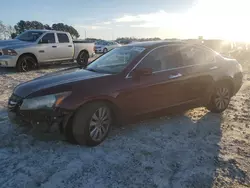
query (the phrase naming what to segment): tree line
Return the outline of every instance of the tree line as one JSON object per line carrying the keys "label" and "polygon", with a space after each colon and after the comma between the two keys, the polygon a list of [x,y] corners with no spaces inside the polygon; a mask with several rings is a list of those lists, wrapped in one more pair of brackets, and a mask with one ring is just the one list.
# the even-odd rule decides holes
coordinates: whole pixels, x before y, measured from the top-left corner
{"label": "tree line", "polygon": [[1,20],[0,23],[0,40],[1,38],[3,39],[14,38],[18,35],[27,30],[36,29],[41,29],[52,30],[69,32],[70,33],[72,37],[76,39],[80,37],[80,36],[77,30],[72,26],[62,23],[56,23],[51,25],[51,26],[47,24],[44,24],[38,21],[27,21],[21,20],[13,27],[9,25],[5,25]]}
{"label": "tree line", "polygon": [[[121,38],[117,38],[115,41],[122,44],[128,44],[132,42],[136,42],[151,41],[158,41],[162,39],[158,37],[150,38],[143,38],[127,37],[119,37]],[[90,42],[95,42],[103,39],[93,38],[86,38],[85,40],[89,41]]]}
{"label": "tree line", "polygon": [[117,38],[116,41],[117,42],[124,44],[128,44],[132,42],[136,42],[151,41],[158,41],[162,39],[158,37],[150,38],[143,38],[127,37],[119,37],[121,38]]}

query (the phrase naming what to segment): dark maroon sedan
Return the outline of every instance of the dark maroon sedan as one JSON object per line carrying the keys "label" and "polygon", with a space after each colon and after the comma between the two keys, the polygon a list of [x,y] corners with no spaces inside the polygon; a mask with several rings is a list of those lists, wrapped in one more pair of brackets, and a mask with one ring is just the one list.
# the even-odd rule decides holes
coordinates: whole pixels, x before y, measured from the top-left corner
{"label": "dark maroon sedan", "polygon": [[119,121],[140,115],[154,112],[173,107],[192,107],[205,106],[213,112],[220,113],[226,109],[232,96],[239,90],[242,84],[242,67],[236,60],[224,58],[219,54],[204,46],[198,45],[192,45],[181,42],[147,42],[137,43],[117,48],[100,57],[84,68],[80,67],[67,69],[50,74],[19,85],[15,88],[13,93],[8,102],[9,114],[10,119],[20,124],[24,122],[34,123],[45,121],[50,125],[56,124],[64,134],[69,141],[92,146],[100,144],[107,136],[111,126]]}

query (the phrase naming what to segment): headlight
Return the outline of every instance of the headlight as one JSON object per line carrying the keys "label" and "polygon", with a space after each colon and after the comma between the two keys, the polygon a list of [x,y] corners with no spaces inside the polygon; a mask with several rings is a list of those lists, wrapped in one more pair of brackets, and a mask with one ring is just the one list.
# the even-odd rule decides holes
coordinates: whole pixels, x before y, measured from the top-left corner
{"label": "headlight", "polygon": [[71,92],[65,92],[56,94],[42,96],[40,97],[36,97],[28,99],[24,99],[22,104],[20,108],[22,110],[28,110],[45,109],[50,109],[50,108],[58,106],[65,98],[71,94]]}
{"label": "headlight", "polygon": [[3,54],[5,55],[16,56],[17,54],[17,52],[15,50],[11,49],[2,49]]}

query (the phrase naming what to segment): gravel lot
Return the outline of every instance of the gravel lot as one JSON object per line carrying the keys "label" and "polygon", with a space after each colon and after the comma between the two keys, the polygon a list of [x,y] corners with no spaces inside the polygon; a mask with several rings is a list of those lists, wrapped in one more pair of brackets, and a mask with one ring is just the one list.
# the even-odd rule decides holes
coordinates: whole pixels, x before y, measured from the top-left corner
{"label": "gravel lot", "polygon": [[245,72],[244,85],[238,94],[233,98],[228,110],[221,114],[212,114],[204,108],[199,108],[180,114],[159,118],[125,126],[125,127],[114,128],[106,141],[102,144],[94,148],[90,148],[68,144],[60,138],[44,134],[38,134],[33,130],[18,127],[11,125],[7,118],[6,107],[7,100],[15,86],[20,83],[59,69],[65,68],[67,65],[43,67],[39,70],[26,73],[16,73],[11,69],[0,69],[0,175],[0,187],[7,188],[34,188],[39,187],[54,188],[58,187],[63,188],[122,187],[162,187],[166,188],[193,187],[201,188],[212,187],[250,187],[250,118],[249,114],[250,100],[250,67],[246,62],[244,66]]}

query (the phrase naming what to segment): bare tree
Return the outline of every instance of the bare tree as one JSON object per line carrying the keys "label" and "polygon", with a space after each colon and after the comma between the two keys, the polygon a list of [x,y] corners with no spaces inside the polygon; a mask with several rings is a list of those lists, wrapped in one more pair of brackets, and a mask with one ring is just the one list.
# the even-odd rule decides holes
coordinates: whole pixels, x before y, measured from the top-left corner
{"label": "bare tree", "polygon": [[15,33],[15,29],[11,26],[10,25],[6,25],[5,28],[5,39],[10,39],[12,34]]}
{"label": "bare tree", "polygon": [[2,20],[1,22],[0,20],[0,39],[7,39],[11,38],[11,34],[15,32],[14,28],[12,26],[3,24]]}
{"label": "bare tree", "polygon": [[0,39],[4,39],[4,36],[5,26],[1,20],[0,22]]}

